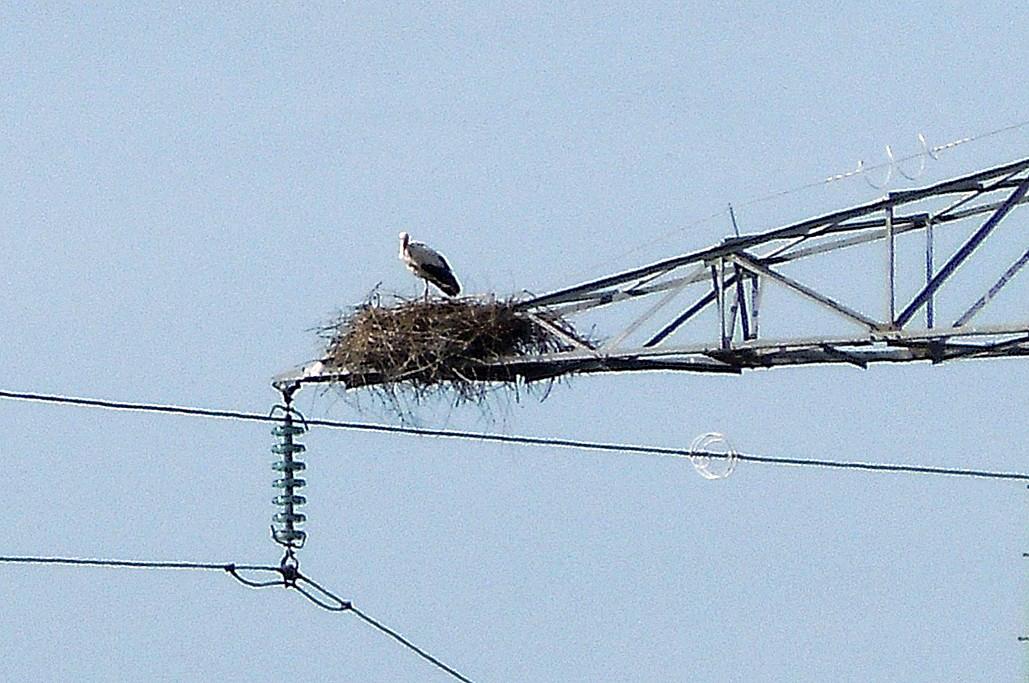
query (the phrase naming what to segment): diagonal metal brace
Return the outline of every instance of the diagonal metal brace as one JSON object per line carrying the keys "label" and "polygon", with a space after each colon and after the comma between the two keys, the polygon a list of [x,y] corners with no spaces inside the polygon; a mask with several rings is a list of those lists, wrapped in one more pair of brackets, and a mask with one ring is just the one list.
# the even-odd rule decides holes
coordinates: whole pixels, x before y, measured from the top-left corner
{"label": "diagonal metal brace", "polygon": [[735,254],[727,257],[744,268],[759,275],[763,275],[784,285],[824,306],[830,310],[864,326],[873,331],[881,331],[886,329],[883,324],[800,283],[767,267],[748,257],[740,254]]}
{"label": "diagonal metal brace", "polygon": [[981,243],[1004,217],[1016,206],[1029,190],[1029,177],[1021,182],[1015,190],[1008,198],[961,247],[914,298],[908,306],[901,312],[896,321],[897,327],[903,327]]}
{"label": "diagonal metal brace", "polygon": [[1029,248],[1012,266],[1007,269],[993,286],[979,299],[954,323],[953,327],[961,327],[965,325],[991,300],[997,295],[1000,291],[1029,260]]}

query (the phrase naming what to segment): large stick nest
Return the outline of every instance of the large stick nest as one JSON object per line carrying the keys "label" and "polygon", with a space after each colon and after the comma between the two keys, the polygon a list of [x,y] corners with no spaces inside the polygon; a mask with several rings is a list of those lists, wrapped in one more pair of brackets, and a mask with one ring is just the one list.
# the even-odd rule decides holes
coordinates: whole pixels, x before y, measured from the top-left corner
{"label": "large stick nest", "polygon": [[516,309],[513,300],[466,298],[443,300],[411,300],[395,297],[391,304],[384,304],[374,293],[368,301],[341,315],[336,322],[323,330],[329,340],[324,362],[328,370],[337,372],[348,387],[367,386],[396,407],[398,396],[419,400],[438,394],[452,394],[456,403],[469,400],[481,403],[490,388],[498,385],[517,390],[520,380],[533,379],[505,369],[504,361],[572,349],[571,339],[582,341],[569,324],[554,313],[537,313],[531,316]]}

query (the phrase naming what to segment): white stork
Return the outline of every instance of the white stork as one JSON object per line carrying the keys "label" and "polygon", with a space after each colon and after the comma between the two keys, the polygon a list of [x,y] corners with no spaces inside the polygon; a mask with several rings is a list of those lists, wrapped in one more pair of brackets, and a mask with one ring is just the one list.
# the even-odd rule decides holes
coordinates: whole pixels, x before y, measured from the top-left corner
{"label": "white stork", "polygon": [[423,243],[410,241],[408,233],[402,231],[399,236],[401,243],[399,257],[413,274],[425,281],[425,288],[424,297],[428,300],[428,286],[430,282],[449,296],[456,296],[460,291],[460,286],[449,265],[442,255]]}

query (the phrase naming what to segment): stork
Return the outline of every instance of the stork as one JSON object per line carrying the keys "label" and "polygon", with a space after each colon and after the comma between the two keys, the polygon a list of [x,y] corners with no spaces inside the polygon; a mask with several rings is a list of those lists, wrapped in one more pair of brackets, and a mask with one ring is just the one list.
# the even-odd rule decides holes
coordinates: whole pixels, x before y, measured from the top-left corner
{"label": "stork", "polygon": [[449,265],[442,255],[423,243],[410,241],[408,233],[402,231],[399,236],[401,243],[399,257],[413,274],[425,281],[424,298],[428,300],[429,282],[449,296],[456,296],[460,291],[460,286]]}

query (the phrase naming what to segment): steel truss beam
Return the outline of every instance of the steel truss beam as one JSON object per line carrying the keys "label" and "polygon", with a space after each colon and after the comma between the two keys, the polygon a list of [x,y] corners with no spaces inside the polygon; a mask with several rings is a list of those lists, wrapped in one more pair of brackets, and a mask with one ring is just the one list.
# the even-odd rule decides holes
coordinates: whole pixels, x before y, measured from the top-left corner
{"label": "steel truss beam", "polygon": [[[841,362],[863,367],[876,362],[942,361],[959,358],[1029,356],[1029,309],[1024,302],[1005,324],[974,327],[968,324],[1029,261],[1029,248],[992,285],[971,302],[956,300],[963,292],[947,286],[956,270],[971,260],[973,254],[1015,210],[1029,202],[1029,158],[922,188],[892,192],[873,202],[819,216],[762,233],[728,238],[713,246],[526,300],[516,306],[539,322],[554,312],[574,321],[579,315],[610,316],[636,300],[652,302],[596,345],[584,345],[569,337],[566,351],[467,368],[467,376],[485,381],[520,379],[531,381],[565,374],[639,370],[738,373],[745,369]],[[856,281],[854,288],[873,286],[883,289],[883,314],[880,318],[781,271],[795,262],[837,252],[850,256],[853,247],[885,242],[881,282]],[[765,324],[770,313],[762,304],[762,292],[770,285],[792,292],[797,300],[826,309],[855,330],[849,335],[826,329],[824,336],[769,339],[759,336],[759,311]],[[899,301],[897,270],[901,260],[894,241],[909,233],[923,233],[925,282],[909,301]],[[278,383],[342,381],[351,388],[381,382],[374,374],[329,368],[319,362],[276,378]],[[937,271],[934,266],[938,234],[944,226],[974,225],[977,220],[983,221]],[[935,326],[936,297],[953,296],[964,312],[951,326]],[[687,329],[712,341],[686,344],[673,341]],[[699,328],[700,312],[715,310],[716,327]],[[1023,222],[1014,235],[1025,246],[1029,230]],[[693,302],[676,310],[671,304],[691,294]],[[915,317],[925,310],[925,324],[915,324]]]}

